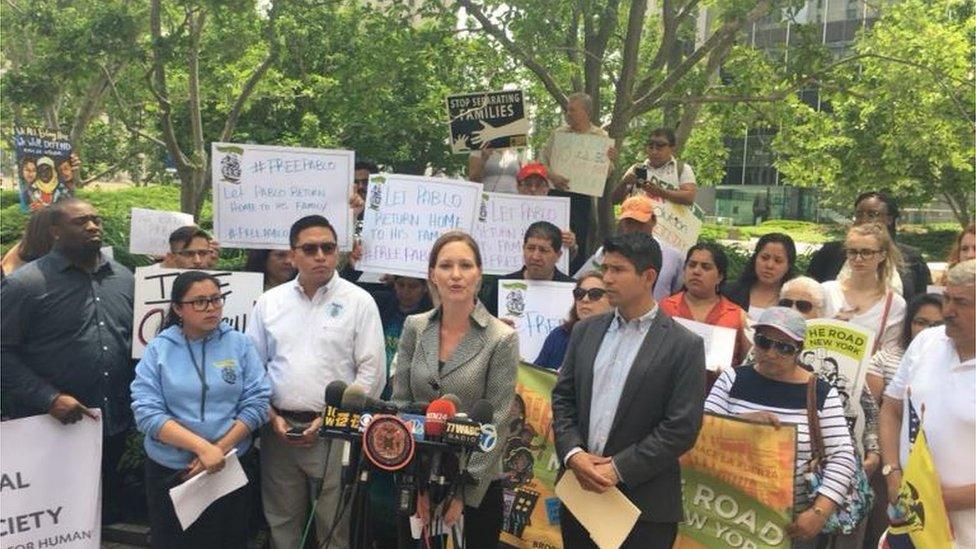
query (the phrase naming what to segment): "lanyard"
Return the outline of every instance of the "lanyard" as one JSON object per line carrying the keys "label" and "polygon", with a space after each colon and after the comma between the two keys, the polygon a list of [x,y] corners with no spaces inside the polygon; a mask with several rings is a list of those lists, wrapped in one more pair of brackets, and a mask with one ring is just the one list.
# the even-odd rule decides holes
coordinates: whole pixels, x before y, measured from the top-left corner
{"label": "lanyard", "polygon": [[202,385],[202,394],[200,412],[201,421],[204,421],[204,413],[206,402],[206,395],[208,388],[206,381],[205,367],[206,363],[206,345],[207,337],[204,337],[201,343],[202,351],[202,358],[201,356],[202,365],[197,363],[188,339],[185,339],[185,344],[195,370],[197,373]]}

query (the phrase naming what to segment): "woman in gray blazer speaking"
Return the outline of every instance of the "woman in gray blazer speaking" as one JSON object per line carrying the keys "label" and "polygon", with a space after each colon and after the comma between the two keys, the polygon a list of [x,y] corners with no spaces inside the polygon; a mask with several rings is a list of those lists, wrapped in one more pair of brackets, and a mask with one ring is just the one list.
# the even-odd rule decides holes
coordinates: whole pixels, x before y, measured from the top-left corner
{"label": "woman in gray blazer speaking", "polygon": [[[519,352],[517,334],[511,327],[491,315],[477,298],[482,280],[482,262],[479,247],[470,235],[459,231],[449,231],[437,239],[430,253],[428,276],[432,294],[440,304],[433,311],[408,317],[404,324],[395,365],[393,399],[398,402],[432,401],[446,394],[456,395],[460,402],[459,411],[469,412],[477,400],[486,399],[491,403],[498,441],[505,441],[508,416],[514,399]],[[493,451],[471,455],[458,487],[446,502],[432,509],[426,491],[418,495],[418,516],[426,521],[431,515],[442,514],[445,525],[452,525],[464,513],[464,546],[468,549],[497,547],[503,521],[502,468],[501,464],[502,444],[496,444]]]}

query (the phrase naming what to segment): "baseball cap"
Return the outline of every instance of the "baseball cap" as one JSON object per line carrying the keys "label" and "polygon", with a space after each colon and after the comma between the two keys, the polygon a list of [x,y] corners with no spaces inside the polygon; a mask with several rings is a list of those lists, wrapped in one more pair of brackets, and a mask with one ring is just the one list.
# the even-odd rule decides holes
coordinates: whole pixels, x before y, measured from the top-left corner
{"label": "baseball cap", "polygon": [[529,163],[523,166],[518,172],[516,178],[518,182],[522,182],[527,178],[534,175],[540,176],[548,182],[548,171],[545,165],[535,162],[537,163]]}
{"label": "baseball cap", "polygon": [[803,342],[805,338],[806,328],[806,321],[802,315],[792,308],[776,306],[766,309],[760,316],[759,321],[753,326],[757,328],[765,326],[777,329],[798,342]]}
{"label": "baseball cap", "polygon": [[653,204],[650,198],[646,196],[633,196],[628,198],[622,203],[618,220],[629,219],[633,219],[641,223],[648,223],[653,216]]}

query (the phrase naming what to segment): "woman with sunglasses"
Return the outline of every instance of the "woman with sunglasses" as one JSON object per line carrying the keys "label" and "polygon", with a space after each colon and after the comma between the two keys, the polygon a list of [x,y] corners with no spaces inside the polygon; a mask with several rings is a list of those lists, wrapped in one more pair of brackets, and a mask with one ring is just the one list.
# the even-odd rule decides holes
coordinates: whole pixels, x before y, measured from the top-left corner
{"label": "woman with sunglasses", "polygon": [[[818,537],[826,521],[843,501],[853,479],[855,456],[838,390],[801,367],[798,359],[806,333],[806,320],[794,310],[776,306],[765,310],[755,326],[755,362],[724,370],[710,391],[705,404],[706,412],[738,417],[772,425],[795,424],[798,428],[794,500],[795,518],[787,530],[796,549],[817,547]],[[822,481],[816,493],[807,493],[804,475],[812,455],[807,410],[808,383],[815,383],[816,409],[823,441]]]}
{"label": "woman with sunglasses", "polygon": [[741,364],[752,345],[745,334],[746,314],[743,309],[721,294],[720,289],[726,279],[728,264],[727,256],[721,246],[712,242],[701,242],[691,247],[686,256],[684,271],[684,290],[666,298],[660,302],[661,310],[672,317],[683,318],[711,325],[735,329],[737,333],[732,365]]}
{"label": "woman with sunglasses", "polygon": [[882,349],[873,355],[866,379],[869,388],[879,404],[885,387],[892,381],[901,361],[904,351],[915,337],[924,329],[942,325],[943,321],[942,308],[943,302],[941,296],[936,294],[921,294],[914,297],[908,304],[903,325],[900,336],[901,346],[888,349]]}
{"label": "woman with sunglasses", "polygon": [[882,349],[894,350],[901,347],[901,328],[905,315],[906,301],[891,285],[901,261],[901,254],[886,228],[878,223],[866,223],[849,228],[844,244],[844,248],[847,259],[839,279],[822,283],[825,293],[824,316],[844,320],[873,331],[876,336],[873,354]]}
{"label": "woman with sunglasses", "polygon": [[796,276],[796,249],[793,239],[784,233],[768,233],[760,238],[739,279],[723,292],[729,299],[746,311],[751,320],[756,320],[765,309],[776,304],[779,298],[781,288],[785,282]]}
{"label": "woman with sunglasses", "polygon": [[597,271],[589,271],[578,280],[573,291],[574,304],[571,308],[566,322],[551,332],[546,339],[538,357],[535,361],[535,365],[557,370],[560,368],[567,349],[570,336],[573,328],[577,322],[586,318],[608,312],[611,308],[601,273]]}
{"label": "woman with sunglasses", "polygon": [[226,454],[234,448],[240,457],[250,449],[252,433],[267,421],[271,388],[264,368],[250,339],[221,321],[223,299],[217,278],[201,271],[189,271],[178,275],[172,286],[170,308],[161,333],[150,342],[138,366],[132,386],[132,407],[138,429],[144,434],[146,494],[154,549],[181,548],[245,547],[247,541],[249,506],[247,487],[242,487],[212,503],[187,530],[181,528],[168,492],[173,486],[202,472],[213,473],[223,469]]}

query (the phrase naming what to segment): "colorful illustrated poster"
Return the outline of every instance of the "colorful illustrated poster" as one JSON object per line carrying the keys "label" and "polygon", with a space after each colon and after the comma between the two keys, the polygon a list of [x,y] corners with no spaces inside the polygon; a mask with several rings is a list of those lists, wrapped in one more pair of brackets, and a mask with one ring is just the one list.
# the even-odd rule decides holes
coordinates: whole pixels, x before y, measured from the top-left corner
{"label": "colorful illustrated poster", "polygon": [[453,153],[461,153],[488,148],[526,147],[529,122],[526,116],[523,94],[521,90],[508,90],[452,95],[447,97],[447,106],[450,123],[451,143]]}
{"label": "colorful illustrated poster", "polygon": [[675,547],[682,549],[748,547],[758,549],[789,549],[791,541],[785,530],[792,520],[796,443],[796,426],[784,425],[777,429],[770,425],[760,424],[730,417],[705,414],[701,431],[694,448],[681,457],[682,494],[685,516]]}
{"label": "colorful illustrated poster", "polygon": [[815,319],[807,322],[807,332],[803,350],[800,356],[800,361],[814,370],[818,375],[836,388],[844,406],[849,428],[856,445],[861,446],[863,440],[864,416],[860,401],[869,365],[875,337],[873,331],[845,321],[829,319]]}
{"label": "colorful illustrated poster", "polygon": [[554,371],[522,363],[518,370],[515,399],[510,417],[512,427],[503,454],[504,480],[504,519],[501,543],[512,547],[560,549],[562,544],[559,522],[559,501],[554,492],[559,465],[554,445],[554,434],[552,430],[551,393],[557,379]]}
{"label": "colorful illustrated poster", "polygon": [[13,135],[17,166],[21,206],[24,211],[35,211],[73,194],[76,185],[70,159],[72,147],[66,136],[59,132],[52,132],[33,128],[15,127]]}

